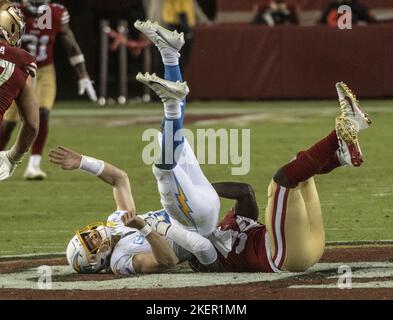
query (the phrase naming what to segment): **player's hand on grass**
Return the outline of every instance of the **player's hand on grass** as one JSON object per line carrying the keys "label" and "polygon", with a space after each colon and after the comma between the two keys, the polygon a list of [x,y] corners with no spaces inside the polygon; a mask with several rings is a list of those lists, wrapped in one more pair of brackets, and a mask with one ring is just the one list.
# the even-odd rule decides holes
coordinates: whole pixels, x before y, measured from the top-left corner
{"label": "player's hand on grass", "polygon": [[79,85],[79,89],[78,91],[79,95],[82,95],[86,93],[91,101],[95,102],[98,100],[97,97],[96,92],[93,85],[93,81],[89,80],[91,79],[87,77],[83,78],[81,78],[78,83]]}
{"label": "player's hand on grass", "polygon": [[82,156],[76,152],[61,146],[60,146],[55,149],[51,150],[49,153],[49,158],[50,162],[61,167],[64,170],[74,170],[79,168],[81,163]]}
{"label": "player's hand on grass", "polygon": [[134,213],[128,212],[127,212],[123,214],[121,218],[125,226],[136,229],[140,230],[141,229],[146,225],[146,222],[144,220]]}

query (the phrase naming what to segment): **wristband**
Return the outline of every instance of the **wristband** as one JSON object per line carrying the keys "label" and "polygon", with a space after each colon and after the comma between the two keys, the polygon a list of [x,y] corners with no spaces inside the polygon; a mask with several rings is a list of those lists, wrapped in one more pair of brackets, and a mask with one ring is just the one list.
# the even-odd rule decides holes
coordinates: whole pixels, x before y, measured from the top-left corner
{"label": "wristband", "polygon": [[89,173],[93,175],[97,176],[101,175],[104,169],[105,165],[104,161],[89,157],[85,156],[82,156],[81,162],[79,168],[81,170]]}
{"label": "wristband", "polygon": [[84,55],[82,54],[80,54],[69,58],[69,61],[72,66],[74,66],[78,64],[83,63],[85,62]]}
{"label": "wristband", "polygon": [[145,237],[147,237],[152,231],[152,229],[147,223],[143,228],[138,231]]}

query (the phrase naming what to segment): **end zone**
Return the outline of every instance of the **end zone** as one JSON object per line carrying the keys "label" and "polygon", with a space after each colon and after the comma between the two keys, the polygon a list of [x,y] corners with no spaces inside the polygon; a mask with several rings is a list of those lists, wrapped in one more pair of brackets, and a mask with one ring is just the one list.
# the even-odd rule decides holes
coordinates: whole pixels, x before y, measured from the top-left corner
{"label": "end zone", "polygon": [[[328,247],[320,263],[303,273],[291,273],[285,272],[278,274],[254,273],[219,273],[200,274],[192,273],[186,264],[180,265],[170,273],[126,277],[111,274],[83,275],[73,273],[66,263],[65,258],[54,254],[50,257],[38,257],[26,256],[16,258],[4,257],[0,258],[0,299],[28,299],[32,297],[36,299],[221,299],[372,299],[393,299],[393,245],[385,242],[373,246],[365,244],[351,247],[336,244]],[[40,290],[37,284],[39,280],[38,268],[44,265],[51,266],[51,290]],[[339,289],[338,282],[341,275],[337,270],[342,266],[348,266],[351,271],[351,289]]]}

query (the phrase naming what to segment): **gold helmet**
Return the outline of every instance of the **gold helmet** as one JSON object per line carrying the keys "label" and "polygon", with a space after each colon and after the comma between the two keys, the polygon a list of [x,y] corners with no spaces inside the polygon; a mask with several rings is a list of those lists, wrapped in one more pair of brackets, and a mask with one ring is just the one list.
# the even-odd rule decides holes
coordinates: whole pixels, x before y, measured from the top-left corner
{"label": "gold helmet", "polygon": [[15,7],[10,1],[6,0],[0,0],[0,37],[6,39],[4,40],[12,46],[16,46],[20,47],[22,42],[22,38],[24,34],[25,30],[25,24],[23,16],[19,8]]}

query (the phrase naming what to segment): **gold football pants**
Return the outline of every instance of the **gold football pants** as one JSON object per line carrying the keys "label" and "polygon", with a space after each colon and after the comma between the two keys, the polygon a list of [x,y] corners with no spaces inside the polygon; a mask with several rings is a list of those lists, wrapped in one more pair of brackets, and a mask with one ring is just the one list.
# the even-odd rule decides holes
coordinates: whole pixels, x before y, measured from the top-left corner
{"label": "gold football pants", "polygon": [[272,180],[268,189],[268,203],[265,215],[265,222],[269,236],[271,252],[274,264],[281,270],[295,272],[305,271],[319,261],[324,251],[325,243],[325,235],[322,215],[319,198],[315,184],[314,179],[312,178],[300,183],[298,187],[291,189],[280,186]]}

